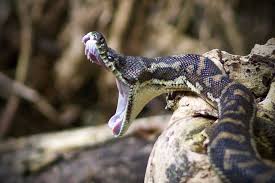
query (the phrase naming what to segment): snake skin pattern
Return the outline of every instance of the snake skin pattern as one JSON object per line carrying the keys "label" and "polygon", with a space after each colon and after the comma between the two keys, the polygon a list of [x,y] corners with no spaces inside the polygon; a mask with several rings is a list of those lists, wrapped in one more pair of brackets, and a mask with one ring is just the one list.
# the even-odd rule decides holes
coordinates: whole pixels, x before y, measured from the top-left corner
{"label": "snake skin pattern", "polygon": [[219,110],[219,117],[218,122],[213,128],[208,147],[208,153],[210,157],[210,161],[217,173],[224,182],[229,182],[233,183],[238,182],[247,183],[254,182],[256,183],[261,182],[270,183],[275,182],[275,171],[274,167],[264,162],[259,155],[256,149],[253,138],[253,123],[255,118],[256,106],[253,95],[246,87],[233,81],[217,67],[213,61],[208,58],[199,55],[191,54],[151,58],[141,57],[125,56],[120,54],[108,47],[102,34],[97,32],[91,32],[83,37],[83,42],[85,46],[85,53],[89,60],[98,64],[111,71],[115,75],[119,92],[119,97],[117,111],[115,115],[109,120],[109,125],[113,130],[114,136],[120,136],[125,133],[129,125],[142,109],[148,101],[160,94],[175,91],[193,91],[210,103]]}

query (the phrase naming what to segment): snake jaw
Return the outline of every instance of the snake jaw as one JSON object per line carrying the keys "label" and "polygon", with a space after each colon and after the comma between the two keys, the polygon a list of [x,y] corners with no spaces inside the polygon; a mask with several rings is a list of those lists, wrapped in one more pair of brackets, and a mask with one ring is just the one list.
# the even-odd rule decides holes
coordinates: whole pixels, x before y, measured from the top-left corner
{"label": "snake jaw", "polygon": [[[85,46],[85,54],[90,61],[99,65],[110,71],[114,74],[116,78],[116,82],[119,93],[118,98],[117,108],[115,114],[109,119],[108,126],[111,128],[114,135],[116,137],[122,136],[127,130],[131,123],[137,116],[143,108],[151,99],[160,94],[164,92],[160,90],[153,88],[141,86],[141,84],[135,81],[129,81],[127,77],[124,77],[124,73],[120,72],[119,63],[119,59],[114,59],[113,56],[112,50],[108,47],[102,34],[95,32],[90,32],[81,39]],[[128,72],[133,71],[130,66]]]}
{"label": "snake jaw", "polygon": [[101,33],[97,32],[93,32],[87,33],[87,34],[83,36],[82,41],[85,46],[85,54],[87,57],[87,59],[94,63],[103,67],[109,71],[113,72],[114,75],[125,84],[129,85],[128,81],[118,72],[118,70],[115,65],[115,61],[113,57],[110,52],[110,47],[109,49],[107,45],[104,37]]}
{"label": "snake jaw", "polygon": [[[122,77],[118,76],[117,76],[116,80],[116,84],[119,92],[116,112],[115,113],[110,119],[108,123],[108,126],[112,129],[114,136],[118,137],[122,135],[125,131],[126,127],[129,120],[126,119],[129,103],[131,103],[129,99],[129,96],[131,96],[130,88],[129,86]],[[101,34],[97,34],[97,32],[91,32],[82,37],[82,42],[84,43],[85,47],[85,54],[87,57],[87,59],[96,64],[102,66],[106,69],[110,70],[115,73],[115,69],[111,62],[111,61],[101,58],[104,53],[105,55],[105,50],[102,50],[102,49],[101,45],[105,43],[104,39],[102,39]]]}
{"label": "snake jaw", "polygon": [[93,63],[97,63],[96,64],[104,67],[107,68],[105,65],[104,61],[102,59],[98,50],[98,45],[97,45],[99,41],[98,41],[93,33],[94,32],[91,32],[83,36],[82,41],[85,46],[85,54],[87,57],[87,59]]}
{"label": "snake jaw", "polygon": [[122,82],[117,79],[116,78],[116,82],[119,93],[118,99],[116,112],[115,113],[110,119],[108,123],[109,126],[112,130],[114,135],[116,136],[120,136],[126,120],[126,114],[127,108],[129,101],[130,88]]}

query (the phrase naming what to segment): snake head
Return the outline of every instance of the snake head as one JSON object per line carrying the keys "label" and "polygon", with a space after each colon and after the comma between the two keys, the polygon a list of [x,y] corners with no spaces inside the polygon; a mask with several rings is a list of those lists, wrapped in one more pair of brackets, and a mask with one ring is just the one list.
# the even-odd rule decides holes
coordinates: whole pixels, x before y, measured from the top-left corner
{"label": "snake head", "polygon": [[115,51],[108,47],[104,37],[103,34],[102,34],[98,32],[94,31],[89,33],[87,33],[84,37],[83,35],[82,42],[84,43],[85,47],[85,54],[87,57],[91,62],[104,67],[106,69],[110,71],[115,75],[117,79],[123,82],[124,84],[129,85],[129,79],[124,78],[125,74],[120,74],[124,71],[129,69],[122,68],[121,64],[122,65],[126,65],[122,61],[117,59],[115,61],[114,57],[118,57],[113,54],[116,54]]}
{"label": "snake head", "polygon": [[108,50],[104,36],[101,33],[94,31],[83,36],[82,41],[84,43],[85,47],[85,55],[86,55],[88,60],[89,60],[93,63],[95,63],[106,68],[110,67],[110,64],[106,63],[103,58],[105,58]]}
{"label": "snake head", "polygon": [[111,49],[107,45],[104,37],[101,33],[93,31],[83,36],[82,41],[85,47],[85,54],[90,61],[99,65],[112,72],[116,77],[116,81],[117,87],[119,92],[118,101],[116,112],[110,119],[108,123],[109,127],[112,129],[114,136],[119,136],[123,135],[126,130],[127,125],[124,125],[130,122],[126,118],[127,111],[130,111],[129,107],[132,101],[130,99],[132,95],[131,91],[131,87],[129,85],[128,81],[124,78],[119,70],[120,69],[119,64],[115,64],[115,60],[113,58],[110,54]]}

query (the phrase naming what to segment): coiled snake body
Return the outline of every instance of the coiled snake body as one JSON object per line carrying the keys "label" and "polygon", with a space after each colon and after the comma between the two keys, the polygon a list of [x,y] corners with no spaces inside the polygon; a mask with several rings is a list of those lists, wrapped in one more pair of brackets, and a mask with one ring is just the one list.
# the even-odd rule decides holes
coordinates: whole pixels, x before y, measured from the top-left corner
{"label": "coiled snake body", "polygon": [[271,165],[267,164],[262,160],[257,151],[253,139],[253,123],[255,119],[256,107],[253,95],[246,87],[233,81],[217,67],[213,61],[203,56],[191,54],[183,55],[169,56],[153,58],[126,56],[120,54],[108,47],[104,37],[101,33],[95,32],[90,32],[83,37],[83,42],[85,45],[85,53],[88,59],[104,67],[112,72],[116,76],[116,80],[119,93],[117,109],[115,115],[109,120],[109,124],[115,136],[120,136],[124,134],[131,123],[146,104],[153,98],[161,94],[176,91],[193,91],[210,103],[218,108],[219,112],[219,117],[218,122],[213,128],[208,147],[208,151],[211,163],[218,174],[224,182],[240,182],[244,183],[253,182],[264,182],[268,183],[275,182],[275,169]]}

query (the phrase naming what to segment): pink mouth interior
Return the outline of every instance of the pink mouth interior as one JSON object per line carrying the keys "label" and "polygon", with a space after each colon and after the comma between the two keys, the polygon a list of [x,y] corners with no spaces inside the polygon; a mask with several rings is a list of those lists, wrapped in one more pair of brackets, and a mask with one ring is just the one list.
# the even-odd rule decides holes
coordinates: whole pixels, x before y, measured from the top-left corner
{"label": "pink mouth interior", "polygon": [[[111,117],[108,123],[108,125],[112,130],[114,135],[119,135],[123,126],[123,122],[125,121],[126,113],[126,108],[128,103],[129,87],[120,81],[116,79],[116,82],[119,93],[117,107],[115,114]],[[82,38],[82,42],[84,43],[85,47],[85,54],[89,60],[96,63],[97,64],[106,68],[105,64],[103,62],[100,58],[98,51],[97,52],[96,41],[91,37],[93,36],[89,33]]]}
{"label": "pink mouth interior", "polygon": [[115,135],[119,135],[120,132],[123,125],[123,121],[125,120],[126,108],[128,101],[128,91],[129,91],[128,87],[121,82],[116,79],[116,82],[119,93],[117,107],[115,114],[111,117],[108,123],[109,127],[112,128],[113,134]]}
{"label": "pink mouth interior", "polygon": [[86,55],[88,60],[89,60],[93,63],[95,63],[106,68],[106,67],[99,54],[96,46],[96,40],[93,39],[91,34],[90,33],[86,34],[82,39],[83,44],[84,42],[85,48],[85,55]]}

